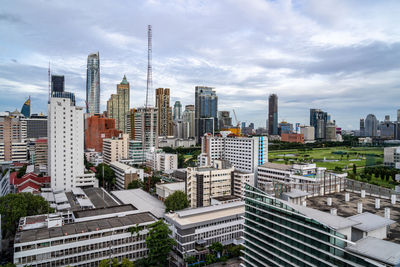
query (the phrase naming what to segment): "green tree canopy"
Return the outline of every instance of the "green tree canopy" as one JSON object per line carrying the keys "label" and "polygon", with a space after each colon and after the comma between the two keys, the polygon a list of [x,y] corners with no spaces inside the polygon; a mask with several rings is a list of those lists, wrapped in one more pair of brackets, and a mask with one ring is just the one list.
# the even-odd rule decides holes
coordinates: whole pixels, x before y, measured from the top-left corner
{"label": "green tree canopy", "polygon": [[19,169],[17,174],[17,178],[22,178],[23,175],[25,175],[27,167],[25,164],[24,166]]}
{"label": "green tree canopy", "polygon": [[[115,184],[116,180],[114,171],[113,171],[109,165],[102,163],[96,167],[96,176],[99,181],[99,185],[110,190]],[[106,188],[103,184],[103,165],[104,167],[104,180],[106,184]]]}
{"label": "green tree canopy", "polygon": [[9,194],[0,198],[0,213],[2,217],[2,222],[3,236],[5,237],[14,235],[20,219],[22,217],[30,216],[52,212],[53,210],[48,203],[43,197],[29,193],[19,193],[17,194]]}
{"label": "green tree canopy", "polygon": [[133,180],[132,182],[128,184],[128,189],[134,189],[143,187],[143,182],[139,180]]}
{"label": "green tree canopy", "polygon": [[166,212],[172,211],[176,211],[181,210],[188,207],[189,206],[189,202],[187,198],[187,195],[182,191],[175,191],[174,193],[168,196],[165,200]]}
{"label": "green tree canopy", "polygon": [[170,238],[171,231],[165,223],[161,220],[160,220],[148,226],[150,227],[149,233],[146,239],[146,243],[149,250],[147,261],[150,266],[167,266],[167,257],[173,246],[176,243],[174,239]]}
{"label": "green tree canopy", "polygon": [[[110,259],[105,259],[101,261],[100,260],[99,267],[109,267],[110,265]],[[119,265],[119,263],[117,259],[116,258],[112,258],[111,261],[111,266],[114,267],[118,267]]]}

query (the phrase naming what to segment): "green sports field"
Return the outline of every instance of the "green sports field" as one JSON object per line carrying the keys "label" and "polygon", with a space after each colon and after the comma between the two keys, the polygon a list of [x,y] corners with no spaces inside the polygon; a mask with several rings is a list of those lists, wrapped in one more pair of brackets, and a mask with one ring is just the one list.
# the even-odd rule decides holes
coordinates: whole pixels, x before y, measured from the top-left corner
{"label": "green sports field", "polygon": [[317,164],[317,167],[325,167],[332,171],[335,167],[339,167],[345,170],[347,168],[352,168],[354,163],[357,167],[365,167],[367,160],[369,165],[379,165],[383,163],[383,148],[377,147],[329,147],[327,148],[315,148],[311,150],[298,149],[288,150],[278,150],[269,152],[269,161],[275,163],[288,164],[298,162],[310,162],[312,161]]}

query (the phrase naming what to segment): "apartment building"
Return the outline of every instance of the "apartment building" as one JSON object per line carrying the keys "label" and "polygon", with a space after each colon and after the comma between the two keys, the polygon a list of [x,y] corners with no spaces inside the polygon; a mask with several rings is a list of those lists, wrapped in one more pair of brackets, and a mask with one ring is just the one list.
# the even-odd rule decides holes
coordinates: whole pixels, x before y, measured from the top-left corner
{"label": "apartment building", "polygon": [[114,170],[116,178],[116,186],[118,190],[128,189],[128,186],[132,181],[137,180],[144,181],[144,170],[131,167],[131,166],[115,161],[110,163],[110,168]]}
{"label": "apartment building", "polygon": [[[54,266],[97,266],[102,259],[115,258],[120,262],[124,258],[135,260],[145,257],[148,253],[145,240],[148,234],[147,226],[155,222],[156,218],[150,212],[139,212],[133,205],[122,205],[96,209],[73,211],[72,222],[66,223],[59,214],[40,215],[21,218],[14,242],[14,263],[19,267],[28,265],[33,267]],[[140,227],[140,231],[136,234],[131,234],[130,227]]]}
{"label": "apartment building", "polygon": [[178,169],[178,154],[166,153],[161,150],[157,149],[151,149],[146,152],[146,165],[151,168],[155,171],[168,172]]}
{"label": "apartment building", "polygon": [[48,156],[48,142],[47,138],[43,139],[37,139],[35,142],[34,149],[34,153],[35,157],[34,164],[36,169],[40,170],[40,172],[47,172]]}
{"label": "apartment building", "polygon": [[233,244],[237,245],[242,243],[243,230],[245,207],[243,201],[237,201],[229,203],[178,211],[173,213],[166,213],[164,217],[168,224],[172,232],[172,236],[177,242],[175,249],[178,257],[184,258],[188,255],[196,255],[215,242],[219,242],[224,245]]}
{"label": "apartment building", "polygon": [[4,169],[0,168],[0,197],[7,195],[9,192],[10,194],[10,170],[8,169]]}
{"label": "apartment building", "polygon": [[221,196],[232,195],[232,182],[234,174],[234,167],[225,161],[219,160],[215,160],[212,166],[208,167],[187,167],[186,192],[192,208],[207,206],[211,205],[211,198]]}
{"label": "apartment building", "polygon": [[229,161],[237,170],[245,172],[255,172],[258,166],[268,161],[268,140],[266,136],[246,137],[239,137],[230,135],[224,136],[213,136],[209,134],[205,134],[202,138],[202,144],[201,146],[202,152],[199,158],[200,166],[207,166],[217,159],[221,159]]}
{"label": "apartment building", "polygon": [[15,162],[22,161],[26,161],[28,156],[28,150],[26,142],[27,134],[26,121],[21,113],[17,111],[11,112],[0,112],[0,161],[11,161]]}
{"label": "apartment building", "polygon": [[109,164],[112,162],[117,161],[128,158],[128,148],[129,135],[127,134],[123,134],[118,137],[109,138],[103,139],[103,162],[107,164]]}
{"label": "apartment building", "polygon": [[27,138],[46,138],[48,133],[47,132],[47,121],[48,123],[47,116],[46,116],[42,114],[32,114],[29,118],[25,118],[26,124],[27,134]]}
{"label": "apartment building", "polygon": [[244,198],[244,192],[245,184],[248,184],[252,186],[256,186],[255,185],[254,173],[243,172],[236,170],[235,170],[233,174],[233,195],[237,196],[238,197]]}

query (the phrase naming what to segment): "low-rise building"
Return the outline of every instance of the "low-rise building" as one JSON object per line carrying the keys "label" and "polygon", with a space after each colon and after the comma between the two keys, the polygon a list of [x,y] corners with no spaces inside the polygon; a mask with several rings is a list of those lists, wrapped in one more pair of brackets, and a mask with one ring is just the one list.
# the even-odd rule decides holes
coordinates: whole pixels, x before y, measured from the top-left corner
{"label": "low-rise building", "polygon": [[223,204],[184,210],[171,213],[166,213],[164,218],[168,223],[172,232],[172,236],[176,241],[176,253],[179,258],[184,258],[188,255],[195,255],[202,252],[214,242],[219,242],[224,245],[233,244],[237,245],[243,243],[243,234],[244,222],[243,218],[245,210],[244,202],[239,201]]}
{"label": "low-rise building", "polygon": [[234,167],[226,161],[214,160],[214,165],[207,167],[188,167],[187,169],[186,188],[189,201],[192,208],[201,207],[211,205],[211,198],[226,195],[232,195],[232,182],[234,174]]}
{"label": "low-rise building", "polygon": [[180,191],[185,192],[185,188],[186,184],[185,182],[177,182],[175,183],[162,183],[156,184],[156,193],[158,197],[161,201],[165,201],[166,198],[170,195],[177,191]]}
{"label": "low-rise building", "polygon": [[[63,217],[57,214],[41,215],[21,218],[14,241],[14,262],[18,267],[28,265],[35,267],[44,266],[97,266],[102,259],[116,258],[120,263],[124,257],[134,261],[144,257],[148,254],[145,240],[149,231],[147,227],[157,220],[150,212],[139,212],[133,205],[122,205],[112,207],[77,211],[73,211],[73,222],[65,223]],[[133,227],[140,227],[139,233],[132,234],[130,230]]]}
{"label": "low-rise building", "polygon": [[304,134],[290,133],[282,133],[281,136],[281,141],[283,142],[300,143],[304,144]]}
{"label": "low-rise building", "polygon": [[128,157],[128,145],[129,135],[127,134],[123,134],[116,138],[117,137],[103,139],[103,162],[107,164],[110,164],[111,162],[118,161],[129,158]]}
{"label": "low-rise building", "polygon": [[172,171],[178,169],[178,154],[166,153],[159,149],[151,149],[146,152],[146,165],[151,168],[155,171],[167,172]]}
{"label": "low-rise building", "polygon": [[103,156],[101,152],[98,152],[93,149],[87,149],[85,152],[85,154],[86,160],[95,166],[97,166],[102,163],[103,163]]}
{"label": "low-rise building", "polygon": [[384,165],[388,167],[395,167],[400,166],[400,147],[385,147],[384,150]]}
{"label": "low-rise building", "polygon": [[160,136],[159,139],[159,147],[169,147],[173,148],[182,147],[192,147],[196,145],[196,140],[193,138],[185,139],[181,138],[177,138],[168,136]]}
{"label": "low-rise building", "polygon": [[112,170],[114,170],[116,178],[116,187],[121,190],[124,189],[128,189],[128,186],[132,181],[137,180],[143,181],[144,179],[144,170],[131,167],[131,166],[115,161],[111,162],[110,166]]}

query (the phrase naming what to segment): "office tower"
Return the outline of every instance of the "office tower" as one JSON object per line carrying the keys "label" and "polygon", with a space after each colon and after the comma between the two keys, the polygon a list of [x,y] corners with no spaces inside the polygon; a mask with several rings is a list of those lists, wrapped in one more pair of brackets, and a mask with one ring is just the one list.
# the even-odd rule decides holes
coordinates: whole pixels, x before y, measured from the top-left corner
{"label": "office tower", "polygon": [[16,110],[13,112],[0,112],[0,161],[23,161],[27,160],[28,151],[27,146],[25,139],[27,138],[26,127],[26,122],[23,115]]}
{"label": "office tower", "polygon": [[325,141],[334,142],[336,141],[336,126],[334,122],[330,121],[328,121],[326,125],[326,128]]}
{"label": "office tower", "polygon": [[102,115],[96,114],[86,119],[85,140],[85,150],[89,149],[93,149],[98,152],[103,152],[103,139],[108,138],[117,137],[123,132],[115,129],[115,120],[110,118],[106,118]]}
{"label": "office tower", "polygon": [[236,170],[246,172],[253,172],[261,165],[268,161],[268,140],[266,136],[250,137],[228,137],[205,135],[202,137],[201,152],[202,152],[199,157],[200,166],[208,166],[216,160],[221,159],[226,160],[235,167]]}
{"label": "office tower", "polygon": [[94,114],[100,114],[100,65],[99,52],[88,55],[87,64],[87,70],[86,93],[86,97],[87,113]]}
{"label": "office tower", "polygon": [[110,98],[107,102],[107,117],[115,119],[115,128],[127,134],[127,115],[129,114],[130,100],[130,87],[129,83],[124,75],[123,79],[120,84],[117,85],[117,94],[112,94]]}
{"label": "office tower", "polygon": [[190,202],[190,206],[194,208],[212,205],[211,204],[211,198],[227,195],[233,195],[232,181],[233,173],[235,168],[225,161],[219,160],[215,160],[213,165],[206,167],[188,167],[186,171],[187,172],[186,185],[187,195]]}
{"label": "office tower", "polygon": [[360,120],[360,136],[365,136],[365,121],[362,117]]}
{"label": "office tower", "polygon": [[232,126],[232,118],[230,116],[230,112],[228,111],[219,111],[218,114],[218,120],[219,128],[220,130],[226,128],[231,128]]}
{"label": "office tower", "polygon": [[39,169],[42,173],[42,169],[45,173],[47,171],[48,157],[48,142],[47,138],[42,138],[44,139],[37,139],[35,142],[34,148],[35,156],[34,164],[36,169]]}
{"label": "office tower", "polygon": [[182,115],[183,125],[184,130],[183,131],[183,135],[185,139],[192,138],[196,137],[195,136],[195,109],[194,105],[186,105],[185,108],[185,110]]}
{"label": "office tower", "polygon": [[376,137],[377,135],[378,121],[374,114],[368,114],[365,120],[365,136],[372,137]]}
{"label": "office tower", "polygon": [[168,88],[157,88],[156,91],[156,106],[158,114],[158,135],[161,136],[169,136],[173,135],[172,116],[172,111],[170,105],[170,89]]}
{"label": "office tower", "polygon": [[278,135],[278,98],[276,94],[272,94],[269,96],[268,113],[268,134],[271,135]]}
{"label": "office tower", "polygon": [[180,101],[176,101],[174,105],[173,112],[173,119],[174,121],[182,119],[182,105]]}
{"label": "office tower", "polygon": [[184,134],[185,130],[183,121],[182,120],[178,120],[173,122],[173,137],[180,139],[186,138],[184,136]]}
{"label": "office tower", "polygon": [[195,122],[197,142],[200,143],[202,136],[206,133],[210,133],[214,134],[214,131],[218,129],[218,120],[217,116],[218,108],[218,97],[213,87],[195,86]]}
{"label": "office tower", "polygon": [[245,127],[246,129],[246,122],[242,122],[241,125],[241,126],[242,131]]}
{"label": "office tower", "polygon": [[281,121],[283,122],[279,123],[278,129],[278,133],[281,134],[289,134],[293,132],[293,124],[289,123],[285,121]]}
{"label": "office tower", "polygon": [[400,122],[400,109],[398,109],[397,112],[397,122]]}
{"label": "office tower", "polygon": [[313,126],[315,131],[315,139],[317,140],[321,140],[325,139],[325,135],[326,125],[328,121],[328,114],[319,109],[310,109],[310,126]]}
{"label": "office tower", "polygon": [[83,108],[75,106],[73,99],[74,99],[73,93],[60,94],[55,91],[49,101],[48,108],[48,173],[51,178],[51,188],[54,190],[61,190],[70,191],[73,187],[94,185],[96,181],[93,174],[84,174],[84,113]]}
{"label": "office tower", "polygon": [[22,107],[21,110],[21,114],[24,115],[25,118],[29,118],[31,113],[31,105],[30,96],[25,102]]}
{"label": "office tower", "polygon": [[145,150],[153,147],[158,148],[158,121],[157,117],[158,115],[157,108],[149,107],[146,110],[145,106],[137,109],[133,109],[131,112],[131,139],[133,140],[142,142],[142,148]]}
{"label": "office tower", "polygon": [[27,136],[28,139],[33,138],[42,138],[47,137],[47,118],[48,117],[43,114],[32,114],[30,117],[25,119],[26,122]]}
{"label": "office tower", "polygon": [[64,86],[65,84],[65,80],[63,75],[51,75],[51,93],[56,92],[63,92],[65,91],[65,87]]}
{"label": "office tower", "polygon": [[128,140],[129,142],[129,138],[128,134],[122,134],[118,137],[106,138],[103,141],[103,159],[104,163],[109,164],[112,162],[117,161],[123,160],[128,158],[129,145]]}
{"label": "office tower", "polygon": [[383,139],[389,140],[393,140],[395,138],[396,132],[396,125],[395,123],[390,121],[390,118],[385,118],[385,121],[384,121],[379,124],[380,136]]}
{"label": "office tower", "polygon": [[315,130],[313,126],[300,126],[300,134],[303,134],[304,136],[304,140],[305,142],[310,141],[314,141],[315,139]]}

